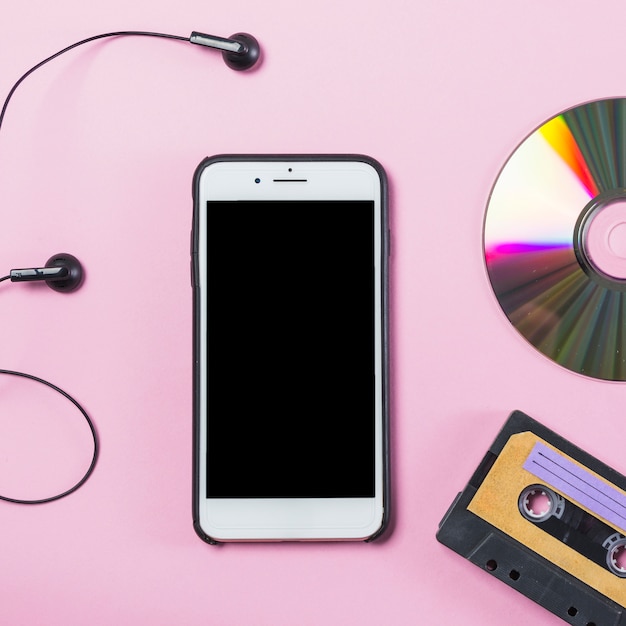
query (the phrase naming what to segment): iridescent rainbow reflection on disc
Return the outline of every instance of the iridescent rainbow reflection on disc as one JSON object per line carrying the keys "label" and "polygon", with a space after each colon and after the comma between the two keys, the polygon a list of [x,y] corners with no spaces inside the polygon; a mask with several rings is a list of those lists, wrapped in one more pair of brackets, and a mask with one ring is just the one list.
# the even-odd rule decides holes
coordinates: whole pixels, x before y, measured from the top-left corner
{"label": "iridescent rainbow reflection on disc", "polygon": [[[487,207],[484,226],[484,253],[489,278],[500,305],[515,328],[538,350],[557,363],[575,372],[598,379],[626,381],[626,281],[621,274],[599,267],[587,249],[587,228],[604,209],[611,208],[612,232],[626,222],[626,98],[595,101],[572,108],[546,122],[523,141],[505,164],[494,185]],[[618,266],[626,260],[616,259]]]}

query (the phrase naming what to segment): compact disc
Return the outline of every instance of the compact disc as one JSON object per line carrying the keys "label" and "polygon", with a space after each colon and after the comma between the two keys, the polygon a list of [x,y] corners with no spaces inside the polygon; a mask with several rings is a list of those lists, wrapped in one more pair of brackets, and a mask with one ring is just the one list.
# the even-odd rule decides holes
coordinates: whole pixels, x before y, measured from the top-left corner
{"label": "compact disc", "polygon": [[527,137],[512,154],[500,172],[490,195],[484,223],[484,252],[488,275],[499,303],[510,321],[523,337],[550,359],[570,370],[594,378],[618,381],[626,381],[626,98],[594,101],[574,107],[550,119]]}

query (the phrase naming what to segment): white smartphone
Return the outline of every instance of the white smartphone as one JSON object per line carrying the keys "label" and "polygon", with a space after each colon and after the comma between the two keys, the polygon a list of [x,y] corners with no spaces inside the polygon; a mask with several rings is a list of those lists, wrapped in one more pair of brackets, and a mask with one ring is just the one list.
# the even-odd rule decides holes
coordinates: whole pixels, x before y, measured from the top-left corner
{"label": "white smartphone", "polygon": [[386,177],[382,166],[366,156],[231,155],[208,158],[199,165],[194,178],[194,214],[192,234],[192,280],[194,296],[194,529],[208,543],[239,541],[373,540],[383,532],[389,517],[388,428],[388,258],[389,242]]}

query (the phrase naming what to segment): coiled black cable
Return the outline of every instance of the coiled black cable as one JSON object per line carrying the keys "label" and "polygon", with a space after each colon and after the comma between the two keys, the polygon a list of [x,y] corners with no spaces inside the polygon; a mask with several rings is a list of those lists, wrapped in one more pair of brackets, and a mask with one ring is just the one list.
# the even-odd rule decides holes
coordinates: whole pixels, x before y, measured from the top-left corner
{"label": "coiled black cable", "polygon": [[16,498],[0,495],[0,500],[6,501],[19,504],[41,504],[60,499],[72,493],[84,484],[91,475],[96,465],[99,453],[99,442],[96,430],[94,424],[85,410],[75,399],[66,392],[57,386],[45,380],[32,375],[16,371],[0,369],[0,374],[21,377],[45,385],[60,394],[74,405],[82,415],[86,421],[90,430],[93,440],[93,452],[90,464],[87,470],[80,480],[64,492],[49,497],[29,500]]}
{"label": "coiled black cable", "polygon": [[[44,385],[59,393],[77,408],[88,424],[93,440],[93,455],[89,466],[85,474],[72,487],[61,493],[49,497],[29,500],[0,495],[0,500],[21,504],[41,504],[60,499],[74,492],[84,484],[94,471],[99,453],[99,440],[94,424],[85,410],[73,397],[57,386],[41,378],[28,374],[11,370],[0,369],[0,375],[7,375],[25,378]],[[16,90],[26,78],[39,68],[63,54],[79,46],[104,38],[126,36],[141,36],[158,37],[186,41],[190,38],[174,35],[140,31],[119,31],[93,36],[79,41],[55,53],[33,66],[18,79],[8,93],[0,112],[0,128],[1,128],[9,103]],[[10,274],[0,278],[0,282],[10,279]]]}

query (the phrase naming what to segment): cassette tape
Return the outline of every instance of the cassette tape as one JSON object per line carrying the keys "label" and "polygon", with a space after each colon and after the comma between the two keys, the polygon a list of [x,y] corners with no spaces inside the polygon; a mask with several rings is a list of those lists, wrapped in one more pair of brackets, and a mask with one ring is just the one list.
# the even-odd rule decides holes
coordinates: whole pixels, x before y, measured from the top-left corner
{"label": "cassette tape", "polygon": [[609,626],[626,624],[626,478],[522,412],[512,413],[466,487],[457,497],[441,522],[436,536],[440,542],[569,623],[581,626]]}

